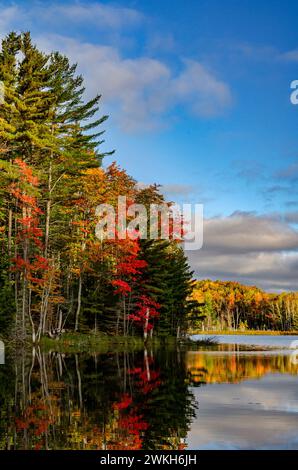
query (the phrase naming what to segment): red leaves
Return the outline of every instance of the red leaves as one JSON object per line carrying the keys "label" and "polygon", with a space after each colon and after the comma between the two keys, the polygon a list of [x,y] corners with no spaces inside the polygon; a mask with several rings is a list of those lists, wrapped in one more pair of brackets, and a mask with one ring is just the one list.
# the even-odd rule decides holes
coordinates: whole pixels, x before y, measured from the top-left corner
{"label": "red leaves", "polygon": [[142,420],[142,416],[137,415],[133,416],[134,415],[130,415],[120,419],[120,423],[119,423],[121,427],[126,429],[129,430],[130,434],[137,435],[139,435],[140,431],[143,431],[148,429],[149,425],[146,421]]}
{"label": "red leaves", "polygon": [[41,256],[37,255],[36,254],[34,264],[33,262],[32,266],[36,271],[39,270],[47,270],[49,267],[49,263],[47,259]]}
{"label": "red leaves", "polygon": [[28,427],[28,423],[20,419],[16,418],[15,421],[16,427],[18,432],[19,431],[29,428]]}
{"label": "red leaves", "polygon": [[132,375],[137,374],[143,373],[142,372],[142,368],[140,367],[136,367],[136,368],[128,370],[128,373]]}
{"label": "red leaves", "polygon": [[9,188],[11,195],[18,201],[20,206],[24,206],[30,209],[31,213],[36,215],[42,213],[38,206],[36,197],[28,193],[26,186],[28,187],[36,188],[39,183],[37,177],[33,175],[32,169],[23,161],[18,158],[14,160],[14,163],[18,168],[20,175],[18,183],[12,183]]}
{"label": "red leaves", "polygon": [[132,290],[128,283],[119,279],[120,280],[114,280],[111,282],[114,287],[117,287],[116,291],[115,289],[115,294],[120,294],[125,296]]}
{"label": "red leaves", "polygon": [[137,383],[139,389],[144,396],[152,392],[153,390],[161,385],[160,374],[159,370],[150,370],[150,360],[148,359],[147,366],[145,363],[143,369],[139,367],[128,371],[130,375],[133,375],[138,380]]}
{"label": "red leaves", "polygon": [[12,261],[13,265],[11,270],[21,272],[25,278],[33,284],[40,285],[44,284],[44,273],[49,268],[47,260],[38,254],[43,245],[42,241],[43,231],[39,226],[40,222],[40,216],[42,212],[38,206],[37,198],[28,193],[30,187],[34,188],[38,186],[38,179],[33,174],[32,170],[25,162],[17,158],[14,162],[18,169],[20,174],[18,184],[14,183],[10,185],[10,192],[15,198],[22,214],[17,220],[19,227],[17,235],[17,239],[18,245],[21,249],[22,255],[18,254]]}
{"label": "red leaves", "polygon": [[150,408],[151,392],[162,384],[160,377],[160,372],[152,368],[154,358],[145,356],[142,367],[135,367],[127,372],[131,375],[133,385],[132,390],[136,391],[136,396],[134,397],[125,393],[122,394],[119,402],[113,404],[113,409],[119,411],[119,427],[128,434],[127,441],[129,444],[131,449],[141,449],[142,447],[144,433],[150,426],[145,417],[146,409],[149,403]]}
{"label": "red leaves", "polygon": [[52,423],[52,419],[50,415],[46,406],[39,401],[35,404],[27,407],[21,417],[15,419],[16,428],[17,432],[21,432],[27,429],[32,429],[35,436],[39,437],[47,432],[49,427]]}
{"label": "red leaves", "polygon": [[29,269],[30,265],[29,261],[24,260],[22,257],[18,256],[11,260],[14,265],[12,268],[13,271],[21,271]]}
{"label": "red leaves", "polygon": [[[49,264],[47,259],[42,257],[36,254],[31,260],[27,259],[26,261],[22,256],[18,256],[12,259],[13,266],[12,267],[12,271],[22,272],[25,278],[31,282],[31,283],[39,285],[43,285],[44,281],[43,273],[49,269]],[[35,277],[40,273],[41,278]]]}
{"label": "red leaves", "polygon": [[146,261],[136,259],[134,255],[131,255],[126,257],[125,261],[123,262],[118,263],[117,268],[119,274],[122,275],[136,275],[141,273],[141,269],[145,268],[147,265]]}
{"label": "red leaves", "polygon": [[[146,261],[138,259],[138,255],[140,250],[139,241],[137,240],[118,240],[114,243],[121,249],[122,253],[119,254],[120,260],[116,266],[116,274],[118,279],[114,280],[111,282],[113,286],[118,287],[114,293],[127,296],[129,292],[132,292],[132,284],[136,281],[138,276],[142,273],[142,269],[144,269],[147,265]],[[124,282],[123,278],[127,279]]]}
{"label": "red leaves", "polygon": [[22,160],[18,158],[17,157],[14,161],[14,165],[15,163],[19,168],[21,176],[22,179],[33,186],[38,186],[38,178],[34,176],[31,168]]}
{"label": "red leaves", "polygon": [[40,240],[41,237],[42,239],[43,234],[42,230],[38,227],[39,221],[36,217],[23,217],[25,218],[18,219],[19,223],[21,226],[21,228],[18,235],[20,240],[31,240],[38,246],[42,246],[42,244]]}
{"label": "red leaves", "polygon": [[34,206],[35,202],[36,202],[36,198],[32,196],[30,196],[21,191],[21,190],[18,186],[17,188],[14,183],[10,185],[10,191],[11,195],[15,197],[18,201],[26,205],[30,206]]}
{"label": "red leaves", "polygon": [[132,403],[132,399],[128,394],[124,394],[122,397],[121,401],[118,403],[116,403],[113,405],[114,409],[120,410],[128,408]]}
{"label": "red leaves", "polygon": [[128,316],[128,318],[141,325],[146,331],[150,331],[153,327],[152,320],[160,315],[159,309],[161,308],[161,305],[156,302],[151,298],[145,295],[141,295],[136,305],[137,309],[136,311]]}
{"label": "red leaves", "polygon": [[161,305],[156,302],[151,298],[150,297],[145,295],[141,295],[139,298],[139,303],[138,301],[137,306],[148,306],[148,307],[153,309],[157,309],[161,308]]}

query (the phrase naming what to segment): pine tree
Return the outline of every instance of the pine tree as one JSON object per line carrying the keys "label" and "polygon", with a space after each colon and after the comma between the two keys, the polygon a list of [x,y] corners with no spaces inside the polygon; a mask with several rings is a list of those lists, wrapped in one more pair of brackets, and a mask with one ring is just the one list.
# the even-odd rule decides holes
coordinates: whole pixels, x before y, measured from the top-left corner
{"label": "pine tree", "polygon": [[[102,142],[103,131],[97,131],[98,126],[106,120],[107,116],[91,119],[97,114],[100,95],[84,103],[83,77],[76,75],[76,65],[70,65],[68,59],[58,53],[44,54],[32,44],[30,33],[17,34],[12,33],[3,40],[0,55],[0,80],[4,82],[5,96],[4,105],[0,106],[0,146],[3,162],[7,161],[11,165],[15,158],[21,158],[26,164],[30,165],[39,176],[42,197],[38,202],[43,218],[42,224],[44,233],[44,257],[50,257],[59,270],[64,269],[68,272],[67,258],[63,258],[63,245],[59,240],[61,231],[67,231],[75,210],[65,210],[65,200],[68,208],[76,203],[80,194],[78,190],[82,174],[89,168],[98,167],[103,157],[98,151],[98,147]],[[10,193],[6,191],[5,200],[6,211],[2,215],[6,236],[8,259],[11,259],[16,248],[16,240],[18,236],[18,208],[12,205]],[[48,298],[50,292],[44,292],[41,297]],[[16,297],[17,299],[17,274],[15,274]],[[53,218],[55,229],[51,230]]]}

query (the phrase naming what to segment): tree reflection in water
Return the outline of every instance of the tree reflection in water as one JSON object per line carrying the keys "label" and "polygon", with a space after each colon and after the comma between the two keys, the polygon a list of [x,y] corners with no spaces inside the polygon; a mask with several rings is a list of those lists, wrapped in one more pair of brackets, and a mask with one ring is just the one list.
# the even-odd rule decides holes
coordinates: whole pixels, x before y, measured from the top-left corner
{"label": "tree reflection in water", "polygon": [[184,353],[174,351],[146,350],[136,353],[94,354],[78,354],[66,355],[58,353],[43,353],[38,349],[34,349],[31,357],[21,353],[13,359],[10,356],[0,370],[1,383],[0,390],[1,405],[0,412],[0,449],[178,449],[185,447],[185,440],[195,413],[196,405],[194,397],[189,388],[188,373]]}
{"label": "tree reflection in water", "polygon": [[193,387],[208,383],[236,383],[249,378],[259,378],[270,372],[297,374],[297,366],[291,363],[289,356],[262,353],[240,354],[235,350],[225,354],[221,351],[209,353],[200,351],[146,350],[140,352],[99,354],[74,354],[44,353],[35,348],[30,356],[20,351],[16,358],[8,357],[6,364],[0,367],[0,449],[185,449],[186,438],[198,408],[192,392]]}

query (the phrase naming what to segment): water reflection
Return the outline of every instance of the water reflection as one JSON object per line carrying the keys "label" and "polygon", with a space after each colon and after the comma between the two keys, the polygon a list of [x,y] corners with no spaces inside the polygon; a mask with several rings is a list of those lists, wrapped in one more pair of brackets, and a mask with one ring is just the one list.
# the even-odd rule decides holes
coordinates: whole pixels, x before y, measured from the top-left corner
{"label": "water reflection", "polygon": [[195,395],[200,404],[198,419],[193,422],[187,441],[188,449],[298,449],[297,427],[298,397],[297,376],[285,374],[270,373],[259,379],[250,379],[234,384],[226,383],[208,384],[204,387],[194,389]]}
{"label": "water reflection", "polygon": [[191,376],[193,384],[222,383],[236,383],[246,379],[260,378],[266,374],[273,373],[284,373],[297,375],[298,369],[297,365],[294,365],[289,354],[279,354],[267,352],[250,353],[236,352],[230,354],[218,353],[214,355],[210,353],[200,353],[196,351],[189,351],[186,356],[186,360],[187,368]]}
{"label": "water reflection", "polygon": [[[206,384],[226,384],[226,397],[232,397],[234,384],[243,380],[259,378],[271,373],[290,374],[297,385],[297,369],[286,355],[267,355],[263,353],[248,355],[232,352],[224,354],[220,351],[211,353],[198,351],[146,350],[141,352],[100,354],[75,354],[43,353],[38,348],[30,355],[21,353],[16,357],[7,357],[7,364],[0,366],[0,449],[184,449],[189,442],[190,447],[205,447],[203,436],[216,439],[216,423],[222,413],[220,391],[214,391],[212,408],[218,402],[217,410],[212,416],[214,428],[211,432],[208,422],[204,423],[204,391],[210,386],[200,388],[198,393],[196,388]],[[281,395],[280,406],[287,406]],[[231,407],[236,409],[235,404],[231,398]]]}
{"label": "water reflection", "polygon": [[195,413],[196,403],[192,393],[189,389],[184,355],[176,352],[158,351],[147,351],[136,353],[80,355],[45,354],[35,349],[32,358],[24,356],[9,362],[0,369],[1,385],[0,445],[2,449],[169,449],[185,448],[185,440]]}
{"label": "water reflection", "polygon": [[194,388],[195,397],[200,402],[199,416],[193,423],[187,441],[188,448],[195,449],[298,449],[297,431],[298,391],[297,365],[292,364],[290,355],[265,352],[253,352],[247,353],[239,352],[229,353],[222,351],[215,356],[213,351],[207,354],[192,351],[187,353],[187,367],[191,375],[194,386],[206,384],[204,387]]}

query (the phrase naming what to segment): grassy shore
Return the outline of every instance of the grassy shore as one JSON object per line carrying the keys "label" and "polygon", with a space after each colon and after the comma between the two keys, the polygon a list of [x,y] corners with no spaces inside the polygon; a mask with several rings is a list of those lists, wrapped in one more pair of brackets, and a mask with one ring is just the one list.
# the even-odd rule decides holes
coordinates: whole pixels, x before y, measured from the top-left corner
{"label": "grassy shore", "polygon": [[58,339],[52,339],[47,337],[41,338],[41,346],[43,350],[48,351],[66,352],[70,353],[81,352],[89,352],[89,351],[102,353],[113,352],[120,352],[124,350],[129,351],[135,351],[143,349],[144,345],[144,341],[140,337],[126,336],[110,336],[100,333],[96,334],[78,333],[66,333]]}
{"label": "grassy shore", "polygon": [[[135,336],[111,336],[101,333],[94,334],[80,333],[66,333],[58,339],[53,339],[46,337],[42,338],[40,345],[44,351],[52,351],[69,353],[84,352],[95,352],[102,353],[127,351],[129,352],[143,350],[145,345],[143,338]],[[181,347],[198,347],[213,346],[217,342],[209,338],[199,341],[193,341],[187,338],[178,340],[174,337],[155,337],[146,341],[146,347],[159,347],[176,348],[178,344]]]}

